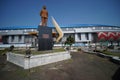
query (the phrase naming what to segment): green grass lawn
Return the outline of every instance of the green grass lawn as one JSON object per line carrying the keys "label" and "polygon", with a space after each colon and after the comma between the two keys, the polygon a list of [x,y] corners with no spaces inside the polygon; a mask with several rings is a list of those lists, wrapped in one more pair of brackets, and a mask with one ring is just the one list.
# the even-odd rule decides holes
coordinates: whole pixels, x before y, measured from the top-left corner
{"label": "green grass lawn", "polygon": [[[43,51],[31,50],[31,54],[35,55],[39,54],[52,53],[66,51],[62,48],[58,48],[60,49],[56,49]],[[25,54],[26,52],[26,50],[25,49],[21,49],[19,50],[14,50],[10,52],[12,52],[18,54]],[[5,50],[0,50],[0,55],[1,55],[5,53],[10,51]]]}
{"label": "green grass lawn", "polygon": [[95,51],[98,52],[108,55],[116,56],[120,57],[120,53],[118,52],[112,52],[105,50],[102,51],[100,50]]}
{"label": "green grass lawn", "polygon": [[102,53],[108,55],[116,56],[120,57],[120,53],[111,52],[107,51],[103,51]]}
{"label": "green grass lawn", "polygon": [[0,55],[6,54],[8,51],[8,49],[3,49],[5,50],[0,50]]}

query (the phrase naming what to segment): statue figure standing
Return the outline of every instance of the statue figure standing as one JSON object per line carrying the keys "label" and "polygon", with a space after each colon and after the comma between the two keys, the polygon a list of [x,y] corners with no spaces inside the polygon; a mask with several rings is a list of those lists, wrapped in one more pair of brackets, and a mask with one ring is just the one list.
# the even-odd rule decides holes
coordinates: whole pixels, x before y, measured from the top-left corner
{"label": "statue figure standing", "polygon": [[41,19],[41,26],[47,26],[48,15],[48,11],[46,10],[46,6],[43,6],[43,7],[40,13]]}

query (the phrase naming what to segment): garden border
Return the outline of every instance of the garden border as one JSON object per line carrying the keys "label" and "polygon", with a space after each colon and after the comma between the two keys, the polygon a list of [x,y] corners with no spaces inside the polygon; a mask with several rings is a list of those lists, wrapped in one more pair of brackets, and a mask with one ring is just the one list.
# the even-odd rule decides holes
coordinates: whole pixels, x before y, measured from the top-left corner
{"label": "garden border", "polygon": [[10,52],[7,53],[7,61],[8,61],[17,65],[25,69],[27,69],[39,66],[48,64],[60,61],[70,59],[71,57],[70,53],[67,51],[62,52],[51,53],[36,55],[32,55],[29,57],[28,57],[25,55],[21,54],[17,54]]}

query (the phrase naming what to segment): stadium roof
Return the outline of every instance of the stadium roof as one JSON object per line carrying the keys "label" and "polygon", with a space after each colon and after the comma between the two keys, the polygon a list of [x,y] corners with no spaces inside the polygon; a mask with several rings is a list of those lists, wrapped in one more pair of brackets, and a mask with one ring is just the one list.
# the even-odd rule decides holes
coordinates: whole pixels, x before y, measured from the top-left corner
{"label": "stadium roof", "polygon": [[61,26],[62,27],[120,27],[118,26],[107,25],[97,24],[69,24],[71,25],[67,25],[63,26],[65,25]]}
{"label": "stadium roof", "polygon": [[[120,29],[120,26],[114,26],[108,25],[94,24],[73,24],[69,25],[62,25],[59,27],[64,28],[70,28],[79,27],[77,28],[82,27],[119,27]],[[39,27],[37,26],[9,26],[5,27],[0,27],[0,30],[13,30],[26,29],[37,29]],[[50,28],[55,28],[53,26]]]}

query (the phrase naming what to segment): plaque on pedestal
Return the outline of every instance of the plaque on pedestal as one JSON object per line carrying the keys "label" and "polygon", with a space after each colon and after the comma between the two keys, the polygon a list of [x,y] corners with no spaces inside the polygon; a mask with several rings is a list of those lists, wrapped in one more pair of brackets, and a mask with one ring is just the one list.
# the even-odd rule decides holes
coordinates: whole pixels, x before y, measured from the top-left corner
{"label": "plaque on pedestal", "polygon": [[45,26],[38,26],[38,51],[51,50],[52,50],[53,44],[52,31],[53,30],[49,27]]}

